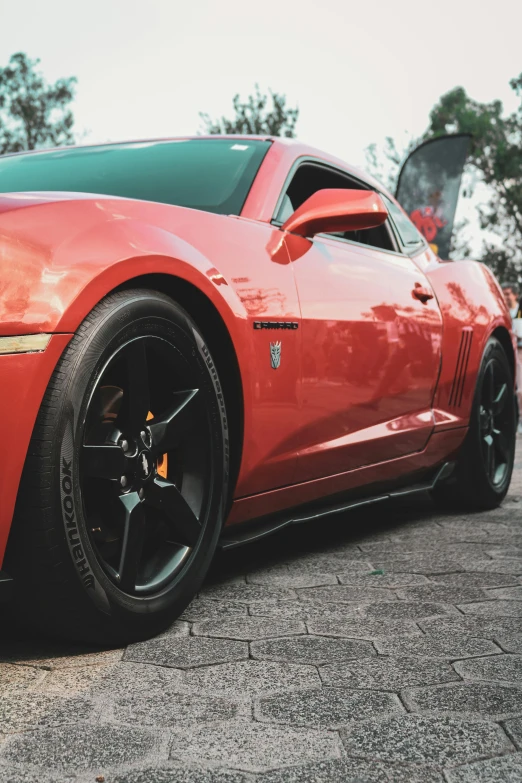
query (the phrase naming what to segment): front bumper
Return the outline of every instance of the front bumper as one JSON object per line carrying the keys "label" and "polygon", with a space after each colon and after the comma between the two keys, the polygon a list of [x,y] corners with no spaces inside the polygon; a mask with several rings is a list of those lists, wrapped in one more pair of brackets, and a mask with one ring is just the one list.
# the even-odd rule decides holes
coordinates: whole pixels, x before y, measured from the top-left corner
{"label": "front bumper", "polygon": [[11,524],[21,475],[38,410],[50,378],[65,347],[73,335],[68,334],[58,334],[52,336],[45,350],[31,353],[12,353],[0,355],[0,427],[2,447],[0,454],[0,570],[2,565]]}

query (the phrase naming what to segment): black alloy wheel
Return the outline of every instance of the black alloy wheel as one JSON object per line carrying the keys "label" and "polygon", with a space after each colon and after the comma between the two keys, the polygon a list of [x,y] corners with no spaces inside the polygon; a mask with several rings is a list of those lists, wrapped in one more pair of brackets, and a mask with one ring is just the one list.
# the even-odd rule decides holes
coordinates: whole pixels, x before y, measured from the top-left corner
{"label": "black alloy wheel", "polygon": [[129,290],[107,296],[86,318],[66,348],[54,372],[41,405],[25,463],[5,566],[16,582],[15,600],[10,610],[17,621],[45,632],[81,641],[120,644],[147,638],[165,629],[182,612],[200,588],[215,551],[224,521],[228,487],[228,432],[225,405],[217,370],[201,333],[186,312],[166,295],[146,290]]}
{"label": "black alloy wheel", "polygon": [[482,379],[481,396],[479,406],[479,427],[483,461],[486,474],[492,487],[501,487],[512,465],[513,415],[513,401],[511,391],[513,387],[513,381],[504,362],[499,361],[498,356],[492,355],[487,362]]}
{"label": "black alloy wheel", "polygon": [[89,401],[80,460],[80,481],[89,534],[98,560],[113,583],[122,591],[131,595],[153,594],[168,583],[182,566],[197,543],[201,533],[200,515],[204,503],[210,468],[209,449],[210,443],[209,422],[198,388],[184,388],[190,380],[175,348],[164,339],[152,336],[135,337],[118,349],[106,364]]}
{"label": "black alloy wheel", "polygon": [[514,382],[511,368],[504,349],[498,340],[492,336],[485,347],[477,379],[468,433],[458,456],[455,470],[446,482],[436,487],[433,494],[435,499],[444,505],[473,510],[485,510],[497,507],[507,494],[513,469],[516,441],[516,428],[517,424]]}

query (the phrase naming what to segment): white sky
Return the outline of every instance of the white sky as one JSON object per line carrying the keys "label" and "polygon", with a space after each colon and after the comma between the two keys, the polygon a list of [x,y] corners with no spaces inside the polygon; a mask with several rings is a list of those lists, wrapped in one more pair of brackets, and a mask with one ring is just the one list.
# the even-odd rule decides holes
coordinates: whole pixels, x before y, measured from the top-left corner
{"label": "white sky", "polygon": [[509,111],[516,105],[508,81],[522,70],[522,0],[499,0],[483,4],[466,0],[373,0],[264,0],[258,3],[236,0],[191,0],[93,0],[82,4],[69,0],[0,0],[0,64],[4,65],[12,53],[21,50],[41,59],[41,67],[49,81],[68,74],[79,77],[75,104],[76,130],[88,142],[197,133],[200,112],[231,115],[231,99],[236,91],[246,97],[256,83],[286,94],[291,105],[299,105],[298,136],[304,141],[324,149],[356,165],[364,165],[364,147],[391,134],[400,140],[420,134],[427,126],[429,110],[442,93],[461,84],[472,97],[485,102],[499,97]]}

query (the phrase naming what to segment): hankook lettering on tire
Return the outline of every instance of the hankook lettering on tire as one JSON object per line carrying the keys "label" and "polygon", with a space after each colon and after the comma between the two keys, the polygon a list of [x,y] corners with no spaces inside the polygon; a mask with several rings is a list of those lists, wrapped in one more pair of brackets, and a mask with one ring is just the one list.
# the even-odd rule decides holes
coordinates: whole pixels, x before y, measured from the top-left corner
{"label": "hankook lettering on tire", "polygon": [[74,461],[73,457],[74,451],[72,433],[70,423],[68,423],[65,430],[60,455],[60,491],[62,512],[65,526],[66,538],[69,550],[78,575],[91,598],[100,609],[107,614],[111,613],[106,593],[95,576],[86,557],[78,529],[78,524],[74,498],[74,480],[73,469]]}

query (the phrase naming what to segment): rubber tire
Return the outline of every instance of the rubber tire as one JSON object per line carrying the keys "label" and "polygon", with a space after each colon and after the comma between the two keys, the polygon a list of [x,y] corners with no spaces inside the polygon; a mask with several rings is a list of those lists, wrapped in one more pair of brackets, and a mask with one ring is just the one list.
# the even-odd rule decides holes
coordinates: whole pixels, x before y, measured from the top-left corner
{"label": "rubber tire", "polygon": [[[91,643],[123,644],[148,638],[164,630],[180,615],[199,589],[215,551],[224,520],[228,473],[228,453],[226,412],[216,369],[202,336],[186,312],[165,295],[147,290],[131,290],[108,295],[86,318],[66,348],[52,376],[40,408],[25,462],[4,568],[15,580],[15,597],[9,612],[23,624],[58,637]],[[177,579],[157,595],[137,598],[124,594],[110,581],[97,560],[87,534],[77,471],[81,430],[80,425],[90,392],[107,359],[119,345],[142,333],[153,334],[159,331],[168,337],[187,360],[191,362],[209,411],[211,432],[212,476],[203,535]],[[96,589],[86,588],[67,542],[61,470],[64,439],[68,431],[73,443],[72,490],[79,538],[87,563],[96,581]]]}
{"label": "rubber tire", "polygon": [[493,356],[504,365],[509,377],[512,379],[512,372],[504,349],[498,340],[492,336],[485,347],[477,379],[468,432],[460,452],[455,469],[448,481],[436,487],[432,494],[437,504],[443,507],[470,510],[490,510],[498,507],[506,496],[510,484],[514,461],[516,434],[516,400],[513,382],[509,387],[511,391],[511,400],[506,401],[512,411],[512,422],[511,461],[502,484],[495,488],[490,481],[483,462],[480,441],[480,426],[479,422],[480,392],[486,365]]}

